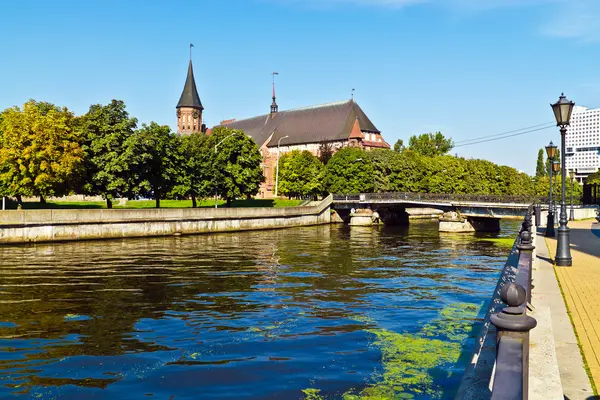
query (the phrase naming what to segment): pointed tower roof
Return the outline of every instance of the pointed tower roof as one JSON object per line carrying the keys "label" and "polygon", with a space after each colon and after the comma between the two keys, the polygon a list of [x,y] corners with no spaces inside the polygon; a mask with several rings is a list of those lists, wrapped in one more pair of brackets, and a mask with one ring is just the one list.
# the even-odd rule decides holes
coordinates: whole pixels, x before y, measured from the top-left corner
{"label": "pointed tower roof", "polygon": [[184,88],[176,108],[186,107],[190,107],[202,110],[205,110],[200,100],[196,86],[193,71],[192,61],[190,60],[188,69],[187,78],[185,83]]}
{"label": "pointed tower roof", "polygon": [[356,117],[351,132],[349,136],[350,139],[363,139],[363,134],[362,134],[359,122],[358,117]]}

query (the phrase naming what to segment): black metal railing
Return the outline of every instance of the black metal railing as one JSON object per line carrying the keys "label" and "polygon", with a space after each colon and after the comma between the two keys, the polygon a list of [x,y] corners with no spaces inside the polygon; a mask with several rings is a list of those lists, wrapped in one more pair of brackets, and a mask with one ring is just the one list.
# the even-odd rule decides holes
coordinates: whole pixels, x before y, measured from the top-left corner
{"label": "black metal railing", "polygon": [[403,192],[391,192],[387,193],[374,193],[352,194],[333,194],[334,201],[365,201],[363,202],[382,200],[422,201],[445,202],[451,201],[466,202],[500,203],[513,204],[531,204],[545,201],[545,198],[539,198],[535,196],[496,195],[466,194],[421,193]]}
{"label": "black metal railing", "polygon": [[528,398],[529,352],[529,333],[537,324],[536,320],[527,314],[528,310],[528,304],[531,304],[531,287],[533,255],[532,235],[531,231],[533,207],[529,207],[521,228],[520,236],[517,246],[519,253],[518,270],[513,282],[506,283],[501,289],[500,296],[504,303],[508,305],[498,313],[493,314],[490,318],[491,323],[496,327],[496,365],[491,400],[519,400]]}

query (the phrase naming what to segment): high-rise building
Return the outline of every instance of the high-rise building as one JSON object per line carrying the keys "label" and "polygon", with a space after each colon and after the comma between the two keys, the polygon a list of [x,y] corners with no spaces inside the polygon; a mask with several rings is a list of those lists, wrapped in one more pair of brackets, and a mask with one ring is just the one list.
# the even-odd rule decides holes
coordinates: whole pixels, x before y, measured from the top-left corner
{"label": "high-rise building", "polygon": [[575,106],[571,117],[570,126],[567,127],[566,144],[566,167],[568,171],[575,170],[577,179],[581,181],[590,174],[597,172],[600,167],[600,108],[595,109],[579,106]]}
{"label": "high-rise building", "polygon": [[177,111],[177,118],[178,134],[190,134],[196,132],[202,132],[205,130],[202,122],[202,115],[204,108],[200,100],[195,81],[193,71],[192,61],[190,59],[187,76],[183,91],[176,107]]}

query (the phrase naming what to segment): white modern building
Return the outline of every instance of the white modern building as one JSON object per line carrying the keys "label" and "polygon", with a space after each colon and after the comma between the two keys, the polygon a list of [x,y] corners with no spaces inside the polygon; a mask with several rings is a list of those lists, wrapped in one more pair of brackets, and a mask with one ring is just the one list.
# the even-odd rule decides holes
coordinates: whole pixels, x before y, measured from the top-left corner
{"label": "white modern building", "polygon": [[600,169],[600,108],[595,109],[579,106],[575,106],[571,117],[570,126],[567,127],[566,144],[566,167],[568,171],[576,170],[576,174],[577,180],[581,182],[584,178]]}

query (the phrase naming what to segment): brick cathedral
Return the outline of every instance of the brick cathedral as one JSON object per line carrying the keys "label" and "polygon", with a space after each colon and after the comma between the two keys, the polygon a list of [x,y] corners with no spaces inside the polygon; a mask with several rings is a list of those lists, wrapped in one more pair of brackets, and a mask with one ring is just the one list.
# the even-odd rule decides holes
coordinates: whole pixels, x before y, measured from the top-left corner
{"label": "brick cathedral", "polygon": [[[349,100],[289,110],[280,111],[276,101],[275,87],[273,83],[272,100],[268,113],[251,118],[222,121],[219,126],[242,130],[256,142],[261,152],[263,159],[262,169],[266,180],[261,186],[259,197],[272,197],[274,187],[274,175],[278,148],[282,154],[295,150],[307,150],[318,157],[320,147],[325,143],[334,151],[347,146],[359,147],[366,149],[383,148],[390,149],[389,145],[383,138],[380,132],[361,108],[353,99]],[[193,70],[192,61],[190,60],[184,88],[176,107],[178,134],[183,135],[198,133],[210,134],[202,118],[204,109],[197,90]]]}

